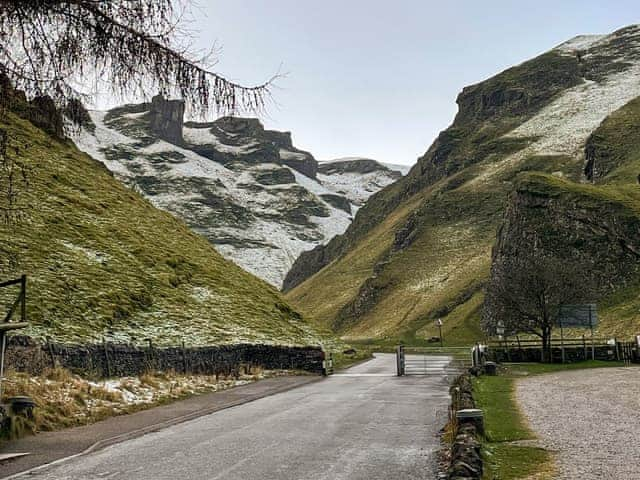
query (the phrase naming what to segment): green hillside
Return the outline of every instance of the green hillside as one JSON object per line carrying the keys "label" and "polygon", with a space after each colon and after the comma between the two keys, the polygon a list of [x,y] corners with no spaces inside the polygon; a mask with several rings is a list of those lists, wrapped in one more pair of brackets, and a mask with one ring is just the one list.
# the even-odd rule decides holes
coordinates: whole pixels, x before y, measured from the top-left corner
{"label": "green hillside", "polygon": [[[9,279],[25,272],[28,276],[28,318],[32,325],[26,333],[38,337],[51,336],[54,340],[80,342],[106,340],[139,343],[151,339],[157,344],[178,344],[183,341],[189,345],[241,342],[299,344],[319,344],[324,337],[285,302],[275,289],[220,256],[209,243],[171,215],[157,209],[139,195],[113,178],[103,165],[77,150],[71,141],[60,141],[7,111],[0,127],[8,130],[10,155],[16,155],[27,165],[29,186],[20,192],[19,201],[29,206],[26,218],[17,225],[0,224],[0,279]],[[13,300],[15,292],[5,290],[1,299],[3,306]]]}
{"label": "green hillside", "polygon": [[[489,277],[496,235],[521,172],[539,172],[575,185],[590,181],[584,174],[587,158],[609,155],[612,167],[599,182],[636,183],[637,149],[631,138],[639,127],[637,114],[640,79],[633,68],[639,58],[640,46],[638,28],[631,27],[614,33],[595,47],[580,51],[560,47],[463,90],[457,100],[459,111],[451,127],[443,132],[407,176],[370,198],[346,233],[326,246],[300,256],[286,282],[288,300],[319,322],[350,339],[402,340],[416,344],[438,334],[436,319],[444,319],[443,336],[451,343],[467,343],[482,337],[480,322],[485,287]],[[633,321],[640,325],[639,313]],[[614,309],[612,298],[607,308]]]}

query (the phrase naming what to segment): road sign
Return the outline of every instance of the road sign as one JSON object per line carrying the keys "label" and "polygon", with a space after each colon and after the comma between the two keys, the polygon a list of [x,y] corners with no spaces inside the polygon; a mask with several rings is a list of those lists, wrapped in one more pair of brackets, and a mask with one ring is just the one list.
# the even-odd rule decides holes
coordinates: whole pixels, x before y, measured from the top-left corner
{"label": "road sign", "polygon": [[590,328],[592,329],[598,325],[598,321],[597,308],[596,304],[578,304],[576,305],[560,305],[558,314],[557,323],[561,328]]}

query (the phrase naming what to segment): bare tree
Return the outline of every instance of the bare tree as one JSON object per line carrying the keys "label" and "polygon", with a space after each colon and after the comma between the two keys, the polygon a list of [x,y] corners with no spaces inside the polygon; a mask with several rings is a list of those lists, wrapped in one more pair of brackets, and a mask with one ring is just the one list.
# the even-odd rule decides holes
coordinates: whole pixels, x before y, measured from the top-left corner
{"label": "bare tree", "polygon": [[185,4],[176,9],[179,0],[0,0],[0,73],[4,73],[16,88],[24,90],[31,96],[49,96],[61,107],[69,100],[81,97],[83,93],[73,86],[97,75],[110,85],[114,94],[139,94],[151,91],[180,96],[195,111],[205,111],[212,107],[220,112],[231,113],[244,109],[253,111],[261,109],[269,95],[274,77],[259,85],[247,87],[231,81],[213,70],[216,59],[213,51],[199,58],[191,50],[184,20]]}
{"label": "bare tree", "polygon": [[502,258],[500,262],[494,263],[491,279],[487,287],[483,323],[486,330],[494,332],[499,322],[503,324],[507,334],[523,333],[538,336],[542,342],[545,361],[550,361],[552,331],[557,322],[559,306],[563,304],[582,302],[589,295],[581,281],[583,276],[579,268],[559,258],[537,252],[507,259]]}

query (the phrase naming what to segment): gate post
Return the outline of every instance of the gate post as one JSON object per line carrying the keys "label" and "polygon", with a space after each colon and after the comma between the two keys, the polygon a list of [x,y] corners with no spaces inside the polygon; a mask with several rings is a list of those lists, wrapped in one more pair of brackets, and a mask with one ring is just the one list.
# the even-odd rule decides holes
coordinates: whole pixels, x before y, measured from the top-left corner
{"label": "gate post", "polygon": [[397,372],[397,376],[403,376],[405,372],[405,360],[404,347],[403,345],[399,345],[396,349]]}

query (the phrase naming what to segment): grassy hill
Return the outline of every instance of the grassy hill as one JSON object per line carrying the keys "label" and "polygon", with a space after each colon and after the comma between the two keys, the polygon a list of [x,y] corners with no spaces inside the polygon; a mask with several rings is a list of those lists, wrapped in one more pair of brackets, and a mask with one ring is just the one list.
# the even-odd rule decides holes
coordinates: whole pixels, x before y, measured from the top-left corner
{"label": "grassy hill", "polygon": [[347,338],[419,343],[438,333],[436,319],[444,319],[444,337],[451,343],[467,343],[481,337],[480,320],[485,287],[491,268],[491,252],[512,193],[522,172],[540,172],[576,185],[589,181],[583,172],[590,158],[602,158],[607,151],[615,167],[599,182],[635,183],[637,151],[629,138],[620,144],[618,138],[632,136],[638,120],[630,111],[637,109],[640,92],[640,29],[630,26],[606,37],[594,38],[591,44],[571,41],[481,83],[464,89],[458,98],[459,111],[451,127],[443,132],[407,176],[373,196],[358,214],[349,229],[326,246],[300,256],[285,282],[288,299],[320,324],[331,328]]}
{"label": "grassy hill", "polygon": [[[183,222],[154,207],[137,193],[115,180],[103,165],[80,151],[69,141],[60,141],[8,111],[0,124],[10,135],[9,151],[27,165],[29,186],[21,189],[19,201],[28,205],[24,221],[15,225],[0,224],[0,279],[9,279],[25,272],[28,276],[28,316],[31,326],[26,333],[40,338],[49,336],[58,341],[88,342],[106,340],[140,343],[149,338],[157,344],[178,344],[183,341],[189,345],[241,342],[294,344],[317,344],[326,338],[304,320],[272,287],[221,257],[205,239],[189,230]],[[0,302],[2,308],[13,300],[15,293],[4,289]]]}

